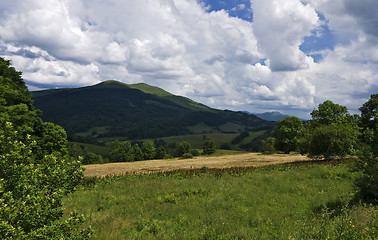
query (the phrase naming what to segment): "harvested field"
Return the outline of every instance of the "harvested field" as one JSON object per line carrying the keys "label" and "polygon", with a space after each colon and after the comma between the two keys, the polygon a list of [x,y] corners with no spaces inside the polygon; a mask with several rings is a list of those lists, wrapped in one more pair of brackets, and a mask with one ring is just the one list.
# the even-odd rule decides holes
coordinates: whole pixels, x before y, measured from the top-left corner
{"label": "harvested field", "polygon": [[86,169],[84,173],[85,176],[96,177],[116,176],[125,175],[142,174],[158,172],[164,172],[182,169],[197,169],[205,167],[210,168],[221,168],[219,169],[237,167],[256,167],[293,162],[300,161],[310,161],[310,159],[305,156],[300,155],[284,154],[264,155],[257,153],[244,153],[246,154],[227,155],[223,156],[207,157],[202,156],[191,159],[174,159],[154,160],[134,162],[128,162],[90,165],[85,165]]}

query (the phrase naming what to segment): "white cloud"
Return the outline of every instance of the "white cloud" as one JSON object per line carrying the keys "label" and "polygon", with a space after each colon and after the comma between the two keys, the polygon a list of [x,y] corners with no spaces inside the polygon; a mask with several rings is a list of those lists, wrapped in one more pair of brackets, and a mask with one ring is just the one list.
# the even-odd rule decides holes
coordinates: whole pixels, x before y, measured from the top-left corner
{"label": "white cloud", "polygon": [[319,24],[319,19],[314,8],[309,5],[303,5],[299,0],[287,0],[283,1],[277,0],[268,1],[262,0],[256,0],[252,2],[252,7],[254,11],[254,21],[253,19],[254,32],[259,42],[259,46],[270,61],[271,69],[275,71],[291,71],[306,68],[306,55],[298,48],[302,43],[305,36],[311,35],[311,31],[315,29]]}
{"label": "white cloud", "polygon": [[[0,1],[0,55],[11,59],[15,67],[22,72],[29,85],[35,88],[48,86],[55,87],[80,86],[94,84],[104,80],[113,79],[129,83],[144,82],[161,87],[173,93],[183,95],[214,107],[251,111],[266,110],[275,110],[306,115],[320,102],[330,98],[336,102],[357,109],[377,89],[378,63],[376,17],[375,10],[377,6],[374,0],[365,0],[359,5],[351,0],[298,0],[272,1],[252,0],[253,23],[229,16],[227,10],[207,12],[203,2],[195,0],[115,0],[111,1],[57,0],[46,1],[38,0]],[[327,24],[339,41],[334,50],[324,50],[320,52],[324,58],[318,63],[298,49],[307,35],[316,34],[321,24]],[[317,13],[323,14],[326,20],[321,22]],[[236,10],[242,10],[243,5],[239,5]],[[260,63],[264,58],[265,64]]]}

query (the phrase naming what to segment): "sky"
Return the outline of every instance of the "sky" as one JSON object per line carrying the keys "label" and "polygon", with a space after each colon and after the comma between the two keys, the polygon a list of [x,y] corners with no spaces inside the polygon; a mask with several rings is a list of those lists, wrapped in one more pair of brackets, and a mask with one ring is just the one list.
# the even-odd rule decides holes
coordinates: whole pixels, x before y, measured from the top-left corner
{"label": "sky", "polygon": [[275,111],[308,119],[311,111],[327,99],[347,107],[351,113],[359,113],[358,108],[369,99],[371,94],[378,93],[378,13],[378,0],[372,0],[154,0],[13,0],[0,2],[0,56],[11,60],[14,67],[23,73],[23,78],[31,91],[40,89],[89,86],[108,80],[116,80],[129,84],[142,82],[162,88],[174,94],[184,96],[214,108],[257,113],[269,111]]}

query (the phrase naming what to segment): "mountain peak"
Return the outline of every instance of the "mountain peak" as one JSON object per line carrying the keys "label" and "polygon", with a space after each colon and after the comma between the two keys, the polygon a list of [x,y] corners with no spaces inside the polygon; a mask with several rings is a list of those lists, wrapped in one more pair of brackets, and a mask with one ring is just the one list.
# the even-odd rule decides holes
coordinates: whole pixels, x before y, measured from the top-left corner
{"label": "mountain peak", "polygon": [[158,87],[152,86],[145,83],[139,83],[135,84],[129,84],[128,87],[132,88],[137,89],[144,92],[145,93],[151,94],[159,96],[172,96],[172,94]]}
{"label": "mountain peak", "polygon": [[128,87],[128,85],[118,81],[114,80],[106,80],[108,81],[104,81],[98,84],[92,86],[92,87],[101,88],[106,88],[123,87]]}

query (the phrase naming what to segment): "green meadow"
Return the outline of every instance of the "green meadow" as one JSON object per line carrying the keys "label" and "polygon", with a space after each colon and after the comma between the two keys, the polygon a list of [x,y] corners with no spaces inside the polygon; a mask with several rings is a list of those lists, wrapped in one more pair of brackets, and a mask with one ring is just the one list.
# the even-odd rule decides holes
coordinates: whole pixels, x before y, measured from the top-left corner
{"label": "green meadow", "polygon": [[94,239],[375,239],[378,233],[377,206],[363,204],[353,201],[353,183],[354,174],[350,172],[348,164],[293,164],[289,165],[252,169],[212,170],[206,169],[150,175],[128,176],[104,179],[87,179],[80,190],[64,198],[64,204],[67,213],[75,209],[86,217],[86,225],[91,225],[95,232]]}

